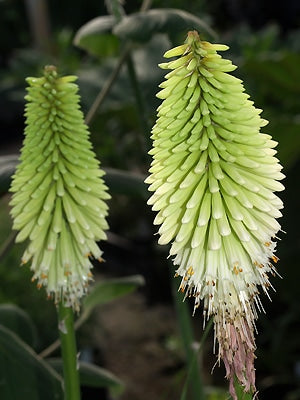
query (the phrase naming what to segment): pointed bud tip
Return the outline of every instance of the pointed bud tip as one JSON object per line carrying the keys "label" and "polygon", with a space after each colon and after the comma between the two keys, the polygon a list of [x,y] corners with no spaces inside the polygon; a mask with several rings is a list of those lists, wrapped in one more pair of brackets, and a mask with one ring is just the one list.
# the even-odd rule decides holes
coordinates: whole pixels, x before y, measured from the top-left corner
{"label": "pointed bud tip", "polygon": [[195,30],[191,30],[193,31],[189,31],[187,35],[187,39],[190,40],[200,40],[199,33]]}
{"label": "pointed bud tip", "polygon": [[52,65],[47,65],[44,67],[44,71],[47,72],[53,72],[53,71],[57,72],[57,70],[56,66]]}
{"label": "pointed bud tip", "polygon": [[57,68],[55,66],[51,65],[46,65],[44,68],[44,76],[47,78],[56,78],[58,74],[57,73]]}
{"label": "pointed bud tip", "polygon": [[202,41],[200,37],[198,32],[195,30],[191,31],[189,31],[187,35],[187,42],[190,46],[193,42],[201,42],[201,47],[205,50],[225,51],[229,49],[229,46],[222,44],[213,44],[209,42],[205,41]]}

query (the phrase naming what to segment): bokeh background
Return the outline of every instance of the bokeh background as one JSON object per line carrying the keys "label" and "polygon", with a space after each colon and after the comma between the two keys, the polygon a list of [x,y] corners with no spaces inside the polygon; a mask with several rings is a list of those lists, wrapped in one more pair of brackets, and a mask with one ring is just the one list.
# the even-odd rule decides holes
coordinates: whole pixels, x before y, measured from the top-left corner
{"label": "bokeh background", "polygon": [[[184,10],[202,19],[217,35],[216,41],[231,46],[225,55],[239,67],[233,74],[243,79],[247,91],[258,107],[264,110],[263,117],[271,121],[264,131],[271,134],[278,143],[278,156],[284,168],[286,191],[280,194],[285,206],[278,246],[278,270],[283,279],[277,277],[271,280],[277,292],[271,293],[272,301],[262,298],[266,313],[261,314],[257,323],[257,380],[261,400],[300,400],[300,354],[299,249],[300,103],[300,1],[294,0],[281,2],[254,0],[200,0],[193,2],[181,0],[154,0],[148,4],[153,8],[175,8]],[[116,301],[98,310],[86,326],[79,331],[79,343],[83,356],[109,369],[125,381],[126,389],[119,399],[126,400],[180,399],[183,381],[184,357],[179,338],[170,280],[173,273],[166,262],[167,248],[159,248],[156,244],[155,230],[152,225],[153,215],[146,203],[146,195],[138,196],[120,188],[110,201],[109,240],[103,245],[106,261],[104,265],[95,265],[96,278],[143,274],[146,283],[143,288],[123,301]],[[100,54],[89,54],[72,43],[79,28],[93,18],[108,14],[109,8],[104,1],[12,0],[0,0],[0,156],[18,154],[23,140],[25,77],[40,75],[44,64],[56,64],[61,74],[78,74],[83,109],[86,114],[117,62],[120,51],[114,41],[108,39]],[[154,97],[163,74],[156,65],[163,60],[162,54],[172,45],[169,35],[161,33],[142,43],[135,43],[132,55],[143,103],[144,115],[136,102],[127,67],[123,67],[111,90],[90,125],[92,142],[103,167],[114,168],[141,176],[146,174],[149,164],[150,130],[155,120],[155,111],[160,101]],[[56,338],[56,320],[54,306],[30,283],[31,273],[25,268],[18,268],[23,245],[17,245],[6,249],[0,260],[0,303],[14,303],[28,312],[37,325],[36,351],[41,350]],[[215,359],[211,354],[213,337],[211,332],[201,356],[204,379],[207,386],[221,389],[226,387],[223,368],[218,368],[210,375]],[[9,197],[4,184],[1,188],[0,211],[0,245],[2,253],[11,231],[8,202]],[[131,14],[139,10],[142,2],[131,0],[122,2],[126,13]],[[202,333],[202,317],[199,311],[193,319],[196,340],[200,340]],[[99,392],[85,392],[90,400],[99,398]],[[107,393],[101,393],[103,400]]]}

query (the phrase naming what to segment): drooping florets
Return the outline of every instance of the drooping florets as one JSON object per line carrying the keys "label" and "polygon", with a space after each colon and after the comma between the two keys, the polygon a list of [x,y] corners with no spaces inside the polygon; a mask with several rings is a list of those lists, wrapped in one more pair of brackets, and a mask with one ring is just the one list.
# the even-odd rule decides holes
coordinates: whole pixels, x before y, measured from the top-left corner
{"label": "drooping florets", "polygon": [[99,162],[96,158],[90,142],[88,128],[85,124],[79,104],[78,86],[72,82],[76,80],[75,76],[58,77],[55,67],[49,66],[44,69],[44,76],[39,78],[27,78],[28,83],[25,113],[26,119],[25,138],[20,158],[20,163],[13,178],[10,190],[13,194],[11,202],[14,229],[19,231],[16,241],[20,242],[29,239],[29,243],[22,257],[22,265],[31,260],[31,268],[34,273],[33,280],[37,280],[38,287],[45,286],[49,295],[54,296],[56,301],[64,300],[66,304],[78,309],[80,299],[87,290],[88,282],[92,279],[90,255],[101,261],[102,252],[95,242],[105,238],[107,206],[104,201],[110,197],[102,177],[104,173],[99,167]]}
{"label": "drooping florets", "polygon": [[145,182],[150,183],[149,190],[154,193],[148,202],[157,213],[154,223],[159,225],[159,244],[172,243],[170,253],[177,268],[177,275],[182,277],[180,289],[195,298],[195,308],[203,301],[205,317],[214,316],[216,336],[219,342],[219,357],[224,360],[227,376],[231,381],[231,392],[234,398],[233,380],[235,375],[247,391],[254,388],[254,355],[255,345],[253,333],[256,308],[260,309],[259,290],[260,286],[266,294],[270,284],[268,275],[276,272],[273,264],[277,262],[275,254],[275,238],[280,226],[276,219],[281,216],[282,202],[273,192],[283,190],[283,185],[277,181],[284,178],[274,148],[276,144],[270,135],[259,132],[268,122],[260,117],[261,110],[256,109],[246,93],[241,80],[227,73],[237,68],[230,61],[223,58],[216,52],[226,50],[227,46],[201,41],[196,31],[189,32],[186,44],[167,51],[165,57],[179,57],[159,66],[164,69],[170,69],[157,96],[163,100],[158,109],[157,121],[152,131],[153,147],[150,153],[153,158],[149,176]]}

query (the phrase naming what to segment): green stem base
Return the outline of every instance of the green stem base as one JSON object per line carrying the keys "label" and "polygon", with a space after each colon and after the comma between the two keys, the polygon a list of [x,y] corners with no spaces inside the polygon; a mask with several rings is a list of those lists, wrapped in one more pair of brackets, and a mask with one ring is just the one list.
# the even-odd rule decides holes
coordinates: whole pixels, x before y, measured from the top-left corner
{"label": "green stem base", "polygon": [[80,400],[80,393],[79,374],[77,366],[77,352],[75,336],[73,311],[71,307],[66,307],[60,302],[58,309],[58,317],[59,321],[58,326],[61,343],[62,356],[63,362],[64,384],[65,400]]}

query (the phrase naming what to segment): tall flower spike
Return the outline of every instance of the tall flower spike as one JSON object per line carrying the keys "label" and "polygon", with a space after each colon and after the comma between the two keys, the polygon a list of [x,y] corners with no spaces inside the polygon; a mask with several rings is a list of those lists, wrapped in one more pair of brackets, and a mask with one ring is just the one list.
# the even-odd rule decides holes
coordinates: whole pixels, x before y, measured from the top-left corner
{"label": "tall flower spike", "polygon": [[174,264],[178,266],[177,273],[182,279],[180,290],[195,297],[195,309],[203,299],[204,319],[214,316],[215,336],[219,343],[219,360],[223,359],[226,369],[226,375],[230,382],[230,394],[237,399],[233,384],[235,377],[244,387],[245,391],[255,391],[254,354],[255,348],[254,331],[257,312],[262,306],[258,296],[260,286],[266,294],[270,284],[268,274],[276,271],[273,265],[277,261],[274,238],[280,227],[275,218],[281,216],[282,201],[273,193],[285,189],[279,181],[285,176],[280,172],[281,167],[274,156],[276,144],[269,135],[259,132],[268,122],[260,117],[261,110],[256,109],[245,92],[241,80],[227,73],[237,68],[230,61],[222,58],[217,52],[228,49],[226,45],[213,44],[200,40],[197,32],[191,31],[184,44],[165,52],[165,58],[180,56],[169,62],[160,64],[160,68],[173,70],[165,76],[166,80],[159,86],[163,89],[156,96],[164,100],[158,109],[157,121],[152,131],[153,147],[150,153],[153,157],[150,174],[146,181],[154,193],[148,202],[157,213],[154,224],[161,225],[158,232],[160,245],[172,242],[170,253],[174,258]]}
{"label": "tall flower spike", "polygon": [[47,66],[44,71],[44,76],[39,78],[26,78],[29,85],[25,112],[26,119],[25,138],[20,158],[20,163],[13,178],[10,190],[13,194],[11,202],[14,229],[19,231],[15,241],[22,242],[29,237],[29,243],[22,257],[22,265],[31,260],[31,268],[34,272],[33,279],[38,281],[38,287],[45,286],[49,296],[54,296],[56,302],[62,300],[67,304],[78,310],[81,297],[86,293],[88,284],[92,277],[91,270],[93,266],[89,259],[90,255],[101,261],[102,252],[95,242],[106,238],[104,231],[108,227],[105,219],[108,207],[104,201],[110,197],[102,178],[104,173],[99,167],[99,162],[91,148],[88,128],[85,124],[79,104],[78,86],[72,82],[76,80],[75,76],[58,77],[55,66]]}

